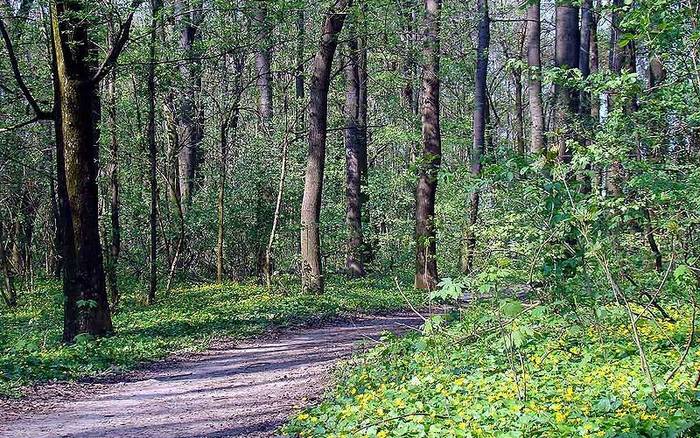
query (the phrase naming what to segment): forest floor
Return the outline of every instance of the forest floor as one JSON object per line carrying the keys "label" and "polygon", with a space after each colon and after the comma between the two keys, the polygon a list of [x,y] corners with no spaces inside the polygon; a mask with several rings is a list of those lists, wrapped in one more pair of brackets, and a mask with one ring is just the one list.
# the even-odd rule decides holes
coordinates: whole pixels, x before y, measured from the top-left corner
{"label": "forest floor", "polygon": [[155,363],[148,367],[97,383],[61,383],[42,385],[22,399],[0,402],[0,438],[41,437],[270,437],[295,412],[316,402],[323,393],[335,364],[365,346],[377,344],[383,331],[401,332],[418,327],[423,321],[415,315],[400,313],[383,316],[364,316],[311,328],[292,328],[270,333],[262,338],[235,344],[220,341],[203,352]]}

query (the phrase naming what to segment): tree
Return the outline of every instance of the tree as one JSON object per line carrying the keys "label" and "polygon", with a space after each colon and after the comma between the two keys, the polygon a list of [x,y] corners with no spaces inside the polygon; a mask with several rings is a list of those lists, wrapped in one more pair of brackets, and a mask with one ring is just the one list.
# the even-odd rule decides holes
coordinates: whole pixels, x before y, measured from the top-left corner
{"label": "tree", "polygon": [[[480,176],[482,168],[482,159],[486,145],[486,140],[485,136],[486,130],[488,106],[487,85],[487,75],[489,55],[490,35],[490,20],[487,0],[478,0],[476,5],[477,9],[478,25],[478,36],[476,58],[473,127],[473,139],[471,165],[471,175],[476,178]],[[470,200],[469,221],[467,237],[467,247],[462,269],[466,273],[472,273],[473,263],[476,246],[475,228],[479,213],[480,193],[478,188],[474,188]]]}
{"label": "tree", "polygon": [[91,38],[94,26],[91,21],[83,19],[88,7],[84,1],[56,1],[50,3],[52,48],[54,60],[55,102],[54,113],[57,144],[58,173],[58,189],[64,237],[64,275],[63,280],[64,298],[64,341],[71,342],[79,333],[100,336],[112,332],[112,324],[106,290],[101,244],[99,239],[97,174],[98,170],[98,146],[99,97],[96,86],[111,70],[128,39],[134,12],[130,13],[105,60],[101,66],[97,65],[97,46]]}
{"label": "tree", "polygon": [[271,30],[268,19],[268,7],[266,3],[262,1],[256,1],[255,12],[255,18],[257,30],[257,40],[258,48],[256,52],[256,69],[257,83],[259,91],[259,111],[262,122],[267,123],[272,119],[273,109],[273,96],[271,66],[272,52]]}
{"label": "tree", "polygon": [[149,270],[149,284],[147,300],[150,305],[156,301],[157,279],[157,236],[158,202],[157,161],[156,120],[156,55],[157,29],[160,21],[158,16],[162,7],[162,0],[151,0],[151,17],[149,41],[149,60],[147,81],[148,99],[147,141],[148,145],[149,169],[150,210],[149,217],[149,250],[148,254]]}
{"label": "tree", "polygon": [[320,231],[319,225],[326,149],[328,100],[332,63],[338,43],[338,37],[343,27],[348,8],[352,5],[352,0],[337,0],[334,5],[327,13],[323,26],[319,49],[314,59],[309,92],[310,96],[309,113],[309,129],[308,140],[309,146],[303,198],[301,208],[301,263],[302,287],[304,291],[315,293],[323,293],[324,287],[323,268],[321,262]]}
{"label": "tree", "polygon": [[441,161],[440,102],[440,29],[441,0],[425,0],[425,38],[422,95],[423,102],[421,110],[422,124],[423,150],[419,159],[418,182],[416,190],[415,232],[416,246],[416,270],[414,286],[419,289],[432,289],[436,286],[438,278],[436,254],[435,205],[438,173]]}
{"label": "tree", "polygon": [[346,97],[344,110],[345,122],[346,188],[346,224],[348,234],[346,264],[346,272],[349,278],[355,278],[365,276],[365,271],[363,257],[363,251],[361,183],[361,158],[360,106],[360,80],[358,43],[356,33],[356,23],[352,23],[349,30],[348,51],[345,61]]}
{"label": "tree", "polygon": [[[561,69],[562,74],[567,75],[569,70],[578,68],[580,47],[579,16],[579,7],[569,2],[562,2],[556,6],[555,66]],[[558,156],[560,161],[570,161],[571,153],[568,146],[568,142],[573,139],[573,133],[574,115],[578,112],[579,102],[578,91],[566,84],[563,77],[555,85],[556,107],[556,126],[558,145]]]}
{"label": "tree", "polygon": [[197,56],[197,43],[201,40],[202,0],[175,0],[175,9],[176,25],[180,35],[179,46],[184,60],[179,63],[179,71],[185,89],[178,93],[177,132],[178,165],[179,173],[179,198],[182,210],[186,213],[191,201],[195,177],[199,159],[198,150],[203,134],[202,119],[203,115],[198,105],[198,100],[201,93],[201,64]]}
{"label": "tree", "polygon": [[527,25],[527,55],[528,67],[529,103],[531,123],[530,150],[533,153],[540,153],[544,148],[544,114],[542,100],[541,69],[540,28],[540,1],[537,0],[529,4],[526,15]]}

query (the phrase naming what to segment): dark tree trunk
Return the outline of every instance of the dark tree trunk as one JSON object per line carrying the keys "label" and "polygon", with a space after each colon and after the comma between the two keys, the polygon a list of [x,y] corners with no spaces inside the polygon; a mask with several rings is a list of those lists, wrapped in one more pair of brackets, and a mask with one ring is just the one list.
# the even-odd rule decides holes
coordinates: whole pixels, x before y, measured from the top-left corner
{"label": "dark tree trunk", "polygon": [[[581,6],[581,29],[580,38],[579,65],[579,69],[583,78],[587,79],[591,72],[591,39],[594,22],[592,0],[584,0]],[[580,97],[580,113],[585,117],[589,116],[591,109],[591,97],[589,92],[582,91]]]}
{"label": "dark tree trunk", "polygon": [[[560,4],[556,9],[555,66],[564,69],[573,69],[578,68],[580,47],[579,16],[579,8],[570,4]],[[568,162],[571,158],[571,152],[566,143],[574,138],[573,125],[574,121],[574,115],[578,112],[579,102],[578,90],[558,82],[555,86],[556,104],[556,126],[558,145],[558,155],[560,161]]]}
{"label": "dark tree trunk", "polygon": [[157,239],[158,205],[157,160],[156,125],[156,81],[155,83],[157,29],[159,24],[158,16],[162,7],[162,0],[151,0],[151,10],[152,14],[151,21],[149,48],[148,85],[148,106],[147,137],[149,160],[149,183],[150,195],[149,218],[149,255],[148,259],[149,269],[149,285],[147,301],[150,305],[156,301],[157,281]]}
{"label": "dark tree trunk", "polygon": [[434,289],[438,281],[436,252],[435,205],[438,172],[441,162],[440,101],[440,26],[441,0],[425,0],[425,39],[423,77],[422,133],[423,141],[423,151],[419,162],[418,183],[416,190],[415,232],[416,246],[416,270],[414,286],[419,289]]}
{"label": "dark tree trunk", "polygon": [[345,124],[346,185],[346,223],[348,235],[347,240],[346,271],[348,278],[357,278],[365,275],[363,256],[363,245],[361,203],[361,140],[359,112],[360,100],[360,82],[358,45],[355,27],[356,23],[353,23],[348,42],[348,54],[345,59],[346,99],[344,108]]}
{"label": "dark tree trunk", "polygon": [[98,190],[96,181],[98,169],[98,139],[99,101],[94,76],[96,72],[96,48],[89,38],[90,22],[81,18],[84,13],[82,2],[55,1],[51,3],[51,24],[56,90],[55,124],[57,141],[58,179],[58,189],[64,236],[64,326],[63,339],[67,342],[73,341],[76,336],[83,333],[98,336],[111,333],[112,327],[106,288],[98,220]]}
{"label": "dark tree trunk", "polygon": [[259,111],[261,119],[264,123],[268,123],[272,119],[273,109],[273,98],[272,81],[271,64],[272,52],[271,29],[268,20],[267,5],[263,2],[257,1],[255,9],[255,17],[257,29],[257,40],[258,48],[256,54],[256,69],[257,83],[259,91]]}
{"label": "dark tree trunk", "polygon": [[[482,165],[481,161],[486,147],[486,130],[488,107],[487,84],[487,75],[490,39],[490,21],[487,0],[477,0],[477,17],[479,17],[479,29],[477,45],[477,54],[475,76],[475,91],[474,100],[475,104],[473,116],[473,140],[471,166],[471,174],[478,178],[481,172]],[[469,221],[466,239],[466,245],[462,268],[463,272],[472,273],[476,247],[476,241],[475,228],[478,217],[480,194],[478,189],[474,189],[470,202]]]}
{"label": "dark tree trunk", "polygon": [[179,47],[185,60],[179,64],[179,71],[184,87],[179,94],[177,121],[178,157],[180,203],[184,214],[186,213],[191,202],[199,159],[199,147],[203,134],[203,114],[198,106],[198,102],[201,91],[201,63],[196,59],[197,53],[196,45],[201,39],[201,32],[199,27],[202,19],[202,0],[176,0],[175,7],[177,26],[180,33]]}
{"label": "dark tree trunk", "polygon": [[3,279],[3,283],[0,287],[0,294],[2,295],[3,299],[8,307],[13,308],[17,306],[17,296],[13,281],[13,275],[9,266],[9,262],[5,250],[5,246],[3,228],[2,224],[0,224],[0,268]]}
{"label": "dark tree trunk", "polygon": [[297,46],[295,80],[295,96],[300,99],[304,97],[304,84],[305,80],[304,75],[304,57],[305,31],[305,12],[303,8],[300,8],[297,12]]}
{"label": "dark tree trunk", "polygon": [[323,25],[319,49],[315,57],[310,85],[309,128],[309,149],[301,212],[301,265],[302,287],[305,292],[322,293],[324,288],[323,268],[321,262],[320,233],[319,226],[325,157],[327,129],[328,95],[333,60],[338,42],[338,36],[341,31],[352,0],[338,0],[333,8],[328,12]]}
{"label": "dark tree trunk", "polygon": [[527,47],[529,98],[529,104],[531,120],[531,130],[530,151],[533,153],[539,153],[543,151],[544,147],[544,115],[542,99],[541,70],[540,29],[540,1],[537,0],[527,8]]}
{"label": "dark tree trunk", "polygon": [[[590,56],[589,59],[589,66],[590,74],[596,74],[599,70],[599,58],[598,35],[598,14],[597,10],[591,10],[591,21],[589,45]],[[600,96],[596,94],[590,97],[590,114],[594,123],[598,123],[600,118]],[[600,0],[597,2],[596,9],[600,9]]]}

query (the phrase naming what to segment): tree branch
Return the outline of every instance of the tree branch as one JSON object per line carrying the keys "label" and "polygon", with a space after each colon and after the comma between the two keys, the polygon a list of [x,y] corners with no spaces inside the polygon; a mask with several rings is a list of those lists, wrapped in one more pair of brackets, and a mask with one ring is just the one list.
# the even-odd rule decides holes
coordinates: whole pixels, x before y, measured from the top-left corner
{"label": "tree branch", "polygon": [[135,11],[142,2],[142,0],[135,0],[132,4],[132,10],[127,17],[126,21],[120,27],[119,35],[113,45],[104,61],[91,80],[94,83],[101,81],[111,70],[116,64],[118,58],[128,41]]}
{"label": "tree branch", "polygon": [[36,116],[35,120],[51,120],[53,117],[51,112],[43,111],[27,86],[22,77],[10,37],[5,26],[4,21],[0,19],[0,33],[2,36],[8,55],[14,78],[28,103],[32,108]]}

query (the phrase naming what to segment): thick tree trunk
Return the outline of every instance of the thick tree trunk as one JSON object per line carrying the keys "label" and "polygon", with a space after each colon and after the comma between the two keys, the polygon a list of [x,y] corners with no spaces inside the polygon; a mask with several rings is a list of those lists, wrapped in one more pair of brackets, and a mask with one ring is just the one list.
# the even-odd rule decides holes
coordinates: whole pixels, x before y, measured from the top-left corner
{"label": "thick tree trunk", "polygon": [[78,2],[56,1],[51,3],[51,24],[56,92],[55,122],[57,134],[58,188],[64,235],[64,326],[63,339],[67,342],[73,341],[76,336],[83,333],[98,336],[111,333],[112,326],[106,289],[98,221],[98,190],[96,181],[98,170],[98,136],[99,101],[94,76],[96,69],[96,48],[89,38],[90,22],[82,19],[84,3]]}
{"label": "thick tree trunk", "polygon": [[180,33],[179,47],[183,57],[187,59],[179,64],[179,71],[184,87],[178,94],[179,99],[177,112],[178,166],[180,202],[184,213],[186,213],[191,203],[192,195],[199,159],[199,147],[203,134],[203,114],[197,103],[201,92],[201,63],[196,58],[196,44],[201,38],[200,26],[202,18],[202,0],[176,0],[175,7],[177,26]]}
{"label": "thick tree trunk", "polygon": [[361,141],[359,112],[360,100],[360,81],[358,44],[355,29],[351,28],[348,43],[348,54],[345,59],[346,99],[344,108],[345,126],[346,184],[346,223],[348,235],[347,240],[346,273],[349,278],[357,278],[365,275],[363,255],[363,245],[361,203]]}
{"label": "thick tree trunk", "polygon": [[328,95],[333,58],[338,44],[338,36],[341,31],[352,0],[338,0],[328,13],[323,26],[319,50],[315,56],[310,86],[309,125],[309,149],[301,212],[301,265],[302,287],[305,292],[322,293],[324,288],[323,268],[321,262],[320,233],[319,226],[325,157],[327,129]]}
{"label": "thick tree trunk", "polygon": [[531,120],[530,151],[533,153],[541,153],[544,148],[544,115],[542,99],[541,68],[540,31],[540,0],[537,0],[529,5],[527,9],[527,47],[529,98],[529,104]]}
{"label": "thick tree trunk", "polygon": [[[564,69],[573,69],[578,68],[580,47],[579,18],[579,8],[570,4],[560,4],[556,9],[555,66]],[[558,148],[558,156],[560,161],[568,162],[571,158],[571,153],[567,144],[574,136],[573,124],[574,120],[574,115],[578,112],[579,102],[578,92],[572,88],[560,83],[555,84],[556,110],[555,116]]]}
{"label": "thick tree trunk", "polygon": [[441,0],[425,0],[425,45],[424,54],[422,108],[422,127],[423,147],[422,156],[419,162],[418,183],[416,190],[415,232],[416,246],[416,270],[414,286],[419,289],[434,289],[438,281],[436,253],[435,205],[438,172],[441,162],[440,101],[440,28]]}
{"label": "thick tree trunk", "polygon": [[256,52],[256,67],[257,83],[259,91],[259,111],[261,120],[265,123],[271,121],[273,113],[273,98],[272,81],[271,64],[272,52],[271,29],[268,22],[267,5],[263,2],[258,1],[256,5],[255,14],[255,18],[257,29],[257,40],[258,48]]}
{"label": "thick tree trunk", "polygon": [[[490,21],[487,0],[477,0],[477,17],[479,17],[479,29],[477,45],[477,55],[475,75],[475,85],[473,123],[474,127],[471,166],[471,175],[478,179],[482,166],[481,162],[486,144],[486,128],[488,108],[487,83],[487,75],[490,39]],[[466,246],[462,269],[466,273],[472,273],[476,247],[476,241],[475,228],[478,217],[480,194],[478,189],[474,189],[470,202],[469,221],[466,239]]]}

